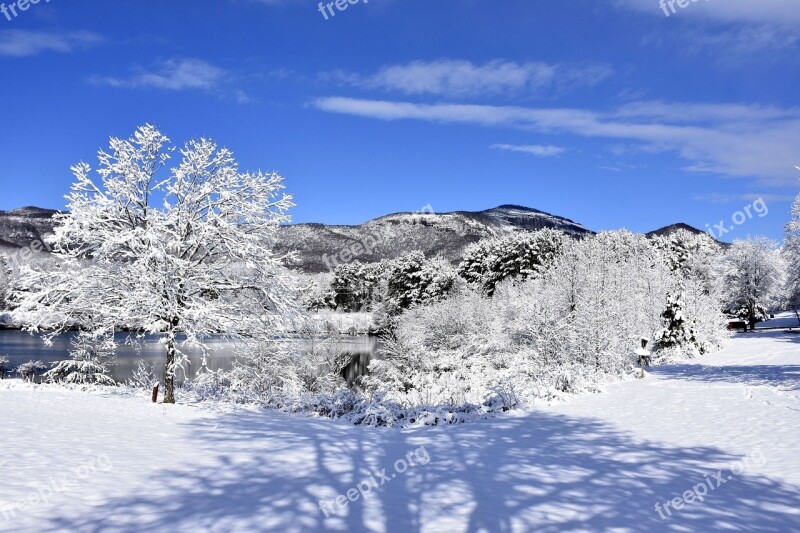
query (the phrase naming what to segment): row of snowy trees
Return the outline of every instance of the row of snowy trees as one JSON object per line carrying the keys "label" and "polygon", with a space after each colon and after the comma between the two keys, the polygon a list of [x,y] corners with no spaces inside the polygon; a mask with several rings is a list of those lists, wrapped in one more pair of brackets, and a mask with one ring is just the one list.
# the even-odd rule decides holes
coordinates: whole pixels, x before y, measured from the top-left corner
{"label": "row of snowy trees", "polygon": [[[563,235],[549,267],[530,277],[511,277],[496,286],[491,298],[482,290],[465,289],[445,301],[415,308],[401,316],[385,358],[372,364],[372,374],[366,381],[372,390],[388,392],[388,399],[407,405],[471,402],[480,404],[490,394],[527,401],[593,386],[598,381],[630,371],[634,361],[631,355],[640,337],[655,339],[662,353],[697,354],[719,346],[726,333],[718,282],[709,272],[709,261],[720,252],[708,237],[684,233],[656,242],[622,230],[576,241]],[[675,260],[674,245],[692,250],[683,260]]]}

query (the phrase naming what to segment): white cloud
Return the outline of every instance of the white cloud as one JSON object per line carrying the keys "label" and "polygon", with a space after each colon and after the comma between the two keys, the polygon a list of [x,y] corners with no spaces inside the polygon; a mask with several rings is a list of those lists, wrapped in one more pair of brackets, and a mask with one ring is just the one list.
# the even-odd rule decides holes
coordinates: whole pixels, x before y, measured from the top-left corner
{"label": "white cloud", "polygon": [[90,80],[94,83],[109,85],[113,87],[136,88],[152,88],[177,91],[190,89],[205,90],[211,90],[217,88],[225,78],[226,71],[203,60],[187,58],[189,59],[171,59],[158,63],[154,70],[149,71],[137,68],[137,73],[130,77],[125,78],[111,77],[94,77]]}
{"label": "white cloud", "polygon": [[565,152],[567,150],[562,147],[551,145],[522,145],[500,144],[495,144],[490,147],[491,149],[523,153],[540,157],[546,157],[557,156]]}
{"label": "white cloud", "polygon": [[362,75],[338,71],[323,77],[350,85],[364,88],[388,90],[410,95],[445,95],[451,97],[519,93],[536,94],[547,88],[559,86],[590,86],[596,84],[611,75],[612,69],[605,65],[579,66],[556,65],[539,62],[518,63],[504,60],[496,60],[482,64],[461,60],[438,60],[434,61],[415,61],[407,64],[384,66],[372,75]]}
{"label": "white cloud", "polygon": [[82,31],[78,32],[60,33],[11,29],[11,30],[0,31],[0,56],[27,57],[46,52],[55,52],[66,53],[102,42],[102,37],[98,34]]}
{"label": "white cloud", "polygon": [[578,136],[638,142],[641,148],[651,152],[673,152],[688,163],[684,170],[754,178],[768,185],[796,185],[797,148],[800,144],[800,108],[783,109],[742,104],[673,104],[661,102],[637,102],[606,112],[567,108],[540,108],[455,104],[420,104],[405,102],[329,97],[316,100],[313,105],[323,111],[390,121],[404,119],[517,128],[545,133],[566,133]]}

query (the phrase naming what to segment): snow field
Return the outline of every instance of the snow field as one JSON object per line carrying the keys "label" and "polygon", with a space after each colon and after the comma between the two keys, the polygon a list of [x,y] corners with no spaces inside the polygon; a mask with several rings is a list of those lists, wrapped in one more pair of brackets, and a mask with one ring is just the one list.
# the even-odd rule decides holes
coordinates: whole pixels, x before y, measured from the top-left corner
{"label": "snow field", "polygon": [[[693,531],[748,530],[783,532],[800,530],[800,381],[800,336],[777,331],[735,336],[727,349],[688,364],[652,368],[646,379],[612,384],[604,393],[574,397],[568,402],[516,411],[490,420],[461,425],[399,430],[350,426],[326,420],[210,404],[165,406],[149,404],[145,398],[108,393],[88,393],[9,382],[0,383],[2,463],[1,508],[27,499],[66,473],[75,480],[43,501],[29,503],[13,517],[0,514],[0,531],[282,531],[293,532],[316,531]],[[320,504],[343,495],[380,471],[391,477],[395,464],[423,446],[431,461],[410,468],[327,517]],[[683,498],[707,480],[714,484],[701,501]],[[76,473],[94,462],[97,467],[81,480]],[[671,502],[668,517],[663,505],[680,497],[680,509]]]}

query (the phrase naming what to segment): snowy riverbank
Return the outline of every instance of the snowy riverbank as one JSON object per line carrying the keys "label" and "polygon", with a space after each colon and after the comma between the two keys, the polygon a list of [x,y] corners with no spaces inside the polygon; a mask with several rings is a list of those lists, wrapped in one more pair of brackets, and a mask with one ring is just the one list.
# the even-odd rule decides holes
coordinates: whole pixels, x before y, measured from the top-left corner
{"label": "snowy riverbank", "polygon": [[[689,364],[655,368],[646,380],[612,384],[604,394],[577,397],[566,403],[536,408],[466,425],[404,430],[374,429],[268,411],[209,409],[204,405],[152,405],[138,397],[37,388],[17,383],[0,383],[0,397],[3,482],[0,486],[0,531],[552,531],[620,528],[628,531],[742,529],[777,532],[800,529],[800,336],[777,331],[736,336],[726,350]],[[340,507],[329,503],[358,486],[367,494]],[[400,472],[396,468],[409,461],[422,446],[431,460]],[[701,503],[683,498],[708,479],[712,487]],[[367,491],[363,481],[371,479],[384,486]],[[320,501],[328,502],[327,518]]]}

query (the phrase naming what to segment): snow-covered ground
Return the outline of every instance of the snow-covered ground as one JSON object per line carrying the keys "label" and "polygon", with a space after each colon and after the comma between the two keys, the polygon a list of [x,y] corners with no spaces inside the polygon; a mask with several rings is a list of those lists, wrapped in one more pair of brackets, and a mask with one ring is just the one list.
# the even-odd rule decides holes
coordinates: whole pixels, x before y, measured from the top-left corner
{"label": "snow-covered ground", "polygon": [[[693,363],[652,369],[647,379],[614,384],[603,394],[577,397],[564,404],[545,406],[467,425],[405,430],[372,429],[272,412],[211,410],[206,406],[148,404],[143,398],[74,392],[0,382],[0,504],[0,531],[393,531],[691,531],[800,531],[800,335],[774,331],[738,335],[727,349]],[[321,503],[349,493],[354,500],[345,506]]]}

